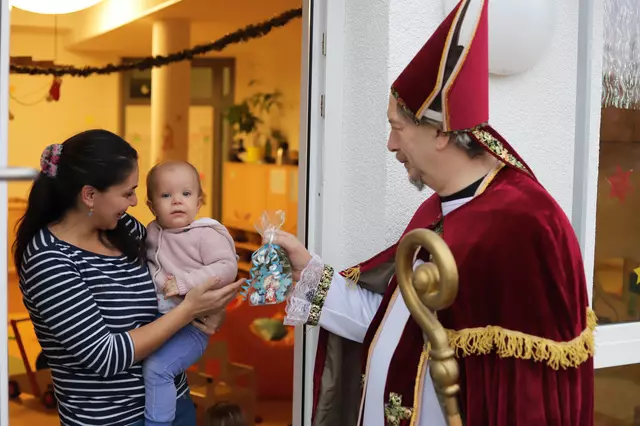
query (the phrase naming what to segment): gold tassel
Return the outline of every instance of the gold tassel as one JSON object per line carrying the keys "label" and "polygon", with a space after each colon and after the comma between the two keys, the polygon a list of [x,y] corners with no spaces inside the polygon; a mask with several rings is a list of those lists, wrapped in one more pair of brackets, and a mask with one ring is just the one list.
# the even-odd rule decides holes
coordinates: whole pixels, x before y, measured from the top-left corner
{"label": "gold tassel", "polygon": [[359,280],[360,276],[360,265],[353,267],[347,269],[342,272],[341,273],[342,276],[347,279],[351,281],[346,284],[351,287],[357,284]]}
{"label": "gold tassel", "polygon": [[587,326],[579,336],[567,342],[560,342],[494,326],[457,330],[447,330],[450,345],[456,352],[456,356],[461,357],[473,355],[483,355],[494,351],[502,358],[514,358],[544,362],[554,370],[573,368],[577,367],[593,356],[595,347],[593,334],[597,324],[597,317],[591,309],[587,307],[586,318]]}

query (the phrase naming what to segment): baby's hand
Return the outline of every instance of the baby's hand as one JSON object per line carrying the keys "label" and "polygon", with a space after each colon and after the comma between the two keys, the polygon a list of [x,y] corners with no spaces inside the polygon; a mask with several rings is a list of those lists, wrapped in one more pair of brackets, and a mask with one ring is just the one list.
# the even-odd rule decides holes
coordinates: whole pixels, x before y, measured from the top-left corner
{"label": "baby's hand", "polygon": [[179,295],[179,290],[177,284],[176,278],[174,276],[170,275],[169,274],[167,281],[166,281],[164,286],[163,291],[165,298],[173,297]]}

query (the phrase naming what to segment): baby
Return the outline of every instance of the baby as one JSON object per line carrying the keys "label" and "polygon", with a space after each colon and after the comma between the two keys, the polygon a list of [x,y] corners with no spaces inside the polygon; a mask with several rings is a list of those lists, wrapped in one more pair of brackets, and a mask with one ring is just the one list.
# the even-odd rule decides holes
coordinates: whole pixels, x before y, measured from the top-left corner
{"label": "baby", "polygon": [[207,410],[205,417],[206,426],[247,426],[248,424],[240,406],[234,403],[228,402],[218,402]]}
{"label": "baby", "polygon": [[[222,286],[233,282],[237,274],[237,258],[233,239],[225,227],[215,220],[208,218],[194,220],[203,202],[203,195],[198,172],[191,163],[172,161],[159,164],[152,168],[147,177],[148,206],[157,219],[147,226],[147,259],[158,297],[160,314],[166,313],[180,303],[184,295],[192,288],[213,276],[220,278]],[[158,350],[143,362],[143,373],[146,392],[145,425],[170,425],[175,416],[176,404],[176,390],[174,378],[193,364],[201,357],[208,344],[209,337],[190,324],[178,332]]]}

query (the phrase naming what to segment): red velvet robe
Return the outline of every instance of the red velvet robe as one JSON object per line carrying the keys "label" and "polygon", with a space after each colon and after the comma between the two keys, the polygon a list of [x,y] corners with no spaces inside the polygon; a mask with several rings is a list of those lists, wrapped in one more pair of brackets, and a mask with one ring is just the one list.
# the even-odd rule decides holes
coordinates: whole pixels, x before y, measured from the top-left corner
{"label": "red velvet robe", "polygon": [[[460,405],[465,426],[587,426],[593,424],[593,333],[596,318],[589,309],[586,283],[579,245],[571,225],[563,211],[504,140],[493,138],[493,147],[484,140],[478,140],[509,166],[502,169],[483,192],[442,219],[440,198],[436,195],[429,198],[416,212],[405,232],[419,228],[438,229],[454,255],[459,271],[459,292],[452,306],[438,313],[439,320],[449,332],[450,344],[456,352],[460,368]],[[414,320],[410,318],[391,362],[384,395],[397,394],[402,402],[394,407],[406,411],[398,425],[411,425],[419,408],[420,394],[416,394],[416,380],[421,377],[424,343],[422,331]],[[325,372],[329,332],[321,330],[314,377],[314,416],[319,406],[322,393],[336,390],[340,385],[333,382],[327,390]],[[364,341],[362,371],[366,371],[369,348],[398,286],[394,275],[386,291],[381,305],[370,326]],[[393,261],[397,243],[358,267],[362,274]],[[334,401],[333,408],[345,410]]]}

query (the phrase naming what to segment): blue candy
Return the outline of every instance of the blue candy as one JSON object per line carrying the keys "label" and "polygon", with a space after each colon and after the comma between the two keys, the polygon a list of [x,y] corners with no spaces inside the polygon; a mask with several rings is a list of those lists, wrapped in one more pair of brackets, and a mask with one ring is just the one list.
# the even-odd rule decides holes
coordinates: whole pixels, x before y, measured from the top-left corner
{"label": "blue candy", "polygon": [[244,299],[249,298],[249,303],[255,306],[281,303],[285,301],[293,282],[290,262],[285,252],[280,246],[268,243],[264,245],[252,254],[252,266],[250,272],[250,279],[246,280],[246,285],[241,293]]}

